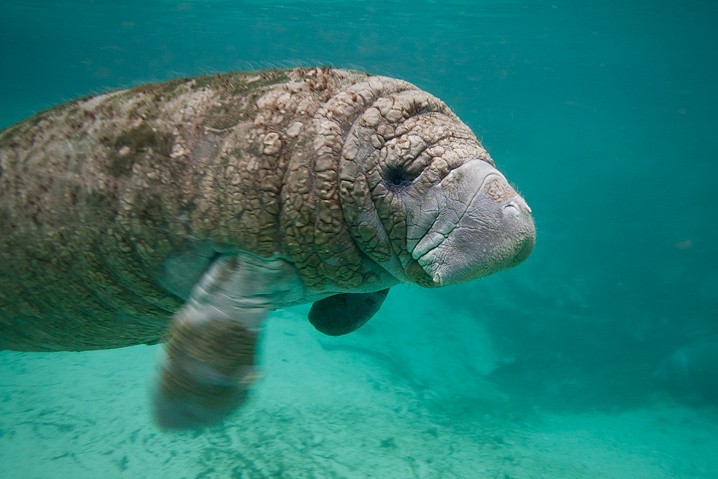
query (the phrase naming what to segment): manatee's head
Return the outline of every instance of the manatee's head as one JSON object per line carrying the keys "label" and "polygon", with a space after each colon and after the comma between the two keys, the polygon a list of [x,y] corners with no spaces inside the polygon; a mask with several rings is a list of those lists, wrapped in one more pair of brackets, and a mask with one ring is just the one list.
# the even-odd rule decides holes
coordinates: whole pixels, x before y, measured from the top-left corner
{"label": "manatee's head", "polygon": [[457,283],[488,275],[497,271],[515,266],[528,257],[533,248],[535,240],[535,231],[530,208],[524,200],[508,183],[504,176],[490,163],[484,159],[468,158],[462,165],[451,171],[419,198],[408,193],[406,200],[408,246],[412,257],[421,267],[423,272],[437,285]]}
{"label": "manatee's head", "polygon": [[470,129],[455,116],[443,102],[424,92],[412,87],[392,92],[385,92],[355,120],[345,143],[340,171],[340,191],[343,209],[355,240],[365,253],[399,279],[429,287],[463,282],[515,266],[528,257],[535,243],[535,229],[529,206],[495,167],[494,163]]}

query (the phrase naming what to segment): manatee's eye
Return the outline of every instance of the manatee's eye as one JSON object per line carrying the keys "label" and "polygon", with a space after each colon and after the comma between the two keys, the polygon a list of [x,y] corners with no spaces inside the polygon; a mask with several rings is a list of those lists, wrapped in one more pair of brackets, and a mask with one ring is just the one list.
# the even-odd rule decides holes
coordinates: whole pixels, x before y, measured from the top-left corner
{"label": "manatee's eye", "polygon": [[416,175],[411,173],[403,166],[388,166],[385,171],[383,177],[388,186],[393,189],[402,188],[408,186],[416,177]]}

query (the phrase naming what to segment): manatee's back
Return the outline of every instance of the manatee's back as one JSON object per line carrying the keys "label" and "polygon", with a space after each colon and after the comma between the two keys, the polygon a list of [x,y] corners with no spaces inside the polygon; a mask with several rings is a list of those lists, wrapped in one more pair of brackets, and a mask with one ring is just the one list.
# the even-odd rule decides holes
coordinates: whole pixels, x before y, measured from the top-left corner
{"label": "manatee's back", "polygon": [[276,228],[284,160],[266,136],[247,141],[247,137],[273,125],[257,125],[257,98],[272,88],[287,81],[286,72],[277,71],[251,75],[235,74],[180,80],[110,93],[61,105],[0,132],[0,348],[22,350],[74,350],[115,347],[160,341],[168,321],[214,256],[237,247],[263,255],[282,250]]}
{"label": "manatee's back", "polygon": [[[158,258],[157,251],[175,247],[167,242],[178,236],[162,233],[164,213],[169,198],[154,198],[148,197],[143,210],[128,202],[127,191],[132,188],[132,169],[141,167],[146,157],[165,157],[170,153],[154,134],[138,125],[135,134],[123,134],[125,118],[120,118],[110,108],[109,96],[70,103],[37,115],[0,133],[0,316],[0,348],[23,350],[83,349],[113,347],[157,340],[173,310],[180,304],[180,300],[160,287],[149,274],[145,262]],[[152,239],[138,227],[147,220],[157,225]],[[97,136],[100,129],[108,131],[106,137]],[[104,103],[104,109],[94,108],[99,103]]]}

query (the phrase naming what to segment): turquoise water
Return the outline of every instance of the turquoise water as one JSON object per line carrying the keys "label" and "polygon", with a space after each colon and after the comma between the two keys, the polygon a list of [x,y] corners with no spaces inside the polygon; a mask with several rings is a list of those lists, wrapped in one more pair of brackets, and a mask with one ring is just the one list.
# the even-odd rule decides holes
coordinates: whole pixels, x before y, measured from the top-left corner
{"label": "turquoise water", "polygon": [[515,1],[461,2],[333,1],[208,1],[182,2],[3,1],[0,7],[0,128],[71,98],[122,86],[210,72],[315,64],[349,67],[405,79],[443,99],[474,130],[508,178],[515,183],[534,210],[539,239],[531,257],[519,267],[470,284],[431,291],[406,286],[394,289],[379,315],[358,332],[342,338],[323,337],[306,323],[306,307],[276,312],[268,322],[262,356],[264,375],[250,404],[223,427],[203,433],[163,434],[150,423],[147,393],[159,350],[144,346],[101,352],[37,354],[0,352],[0,477],[23,478],[67,477],[410,478],[718,478],[718,229],[713,208],[718,198],[717,3],[709,1]]}

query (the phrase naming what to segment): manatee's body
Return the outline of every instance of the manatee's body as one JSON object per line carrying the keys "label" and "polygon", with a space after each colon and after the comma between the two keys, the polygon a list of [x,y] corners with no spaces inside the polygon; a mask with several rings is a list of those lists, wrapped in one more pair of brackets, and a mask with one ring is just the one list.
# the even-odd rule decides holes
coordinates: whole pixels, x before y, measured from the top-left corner
{"label": "manatee's body", "polygon": [[34,351],[110,348],[170,339],[157,398],[158,421],[165,426],[195,426],[217,421],[241,401],[253,376],[254,353],[261,322],[269,310],[315,301],[310,318],[315,326],[329,334],[342,334],[358,327],[378,309],[389,287],[403,281],[430,287],[472,279],[517,264],[530,253],[535,234],[528,207],[500,174],[473,134],[441,101],[403,81],[332,69],[298,69],[219,75],[154,84],[74,101],[47,111],[0,132],[0,348]]}

